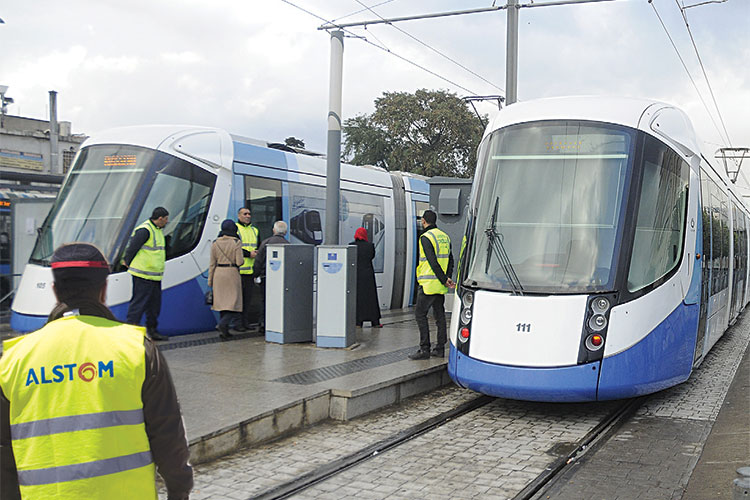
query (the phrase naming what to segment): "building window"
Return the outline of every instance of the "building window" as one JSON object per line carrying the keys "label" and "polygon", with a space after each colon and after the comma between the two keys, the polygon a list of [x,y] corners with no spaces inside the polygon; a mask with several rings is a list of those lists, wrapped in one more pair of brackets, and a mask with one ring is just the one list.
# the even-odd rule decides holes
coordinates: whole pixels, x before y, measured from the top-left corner
{"label": "building window", "polygon": [[63,164],[63,173],[67,173],[69,169],[73,162],[74,158],[77,152],[73,150],[63,150],[62,154]]}

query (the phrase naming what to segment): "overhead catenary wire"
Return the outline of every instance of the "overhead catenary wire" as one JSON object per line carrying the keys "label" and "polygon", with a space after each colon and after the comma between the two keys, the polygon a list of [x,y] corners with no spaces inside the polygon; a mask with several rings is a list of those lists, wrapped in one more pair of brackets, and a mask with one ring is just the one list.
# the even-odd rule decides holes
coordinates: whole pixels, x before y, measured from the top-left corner
{"label": "overhead catenary wire", "polygon": [[[403,29],[392,23],[386,23],[398,31],[432,51],[468,72],[494,88],[505,94],[505,90],[454,59],[435,48]],[[355,0],[356,2],[364,7],[379,18],[385,20],[382,16],[372,9],[377,6],[368,7],[360,0]]]}
{"label": "overhead catenary wire", "polygon": [[[649,3],[652,7],[656,15],[679,59],[696,91],[714,126],[721,137],[722,133],[715,120],[712,113],[702,95],[685,62],[662,18],[652,0],[649,0]],[[721,140],[725,140],[723,136]]]}
{"label": "overhead catenary wire", "polygon": [[392,2],[396,0],[385,0],[373,5],[369,7],[365,6],[365,8],[356,11],[346,15],[336,18],[331,21],[332,23],[337,22],[341,20],[377,7],[378,7]]}
{"label": "overhead catenary wire", "polygon": [[697,58],[707,85],[726,137],[728,145],[732,148],[732,143],[720,110],[716,100],[715,94],[710,82],[701,57],[691,30],[683,7],[680,6],[678,0],[674,0],[681,12],[684,22]]}
{"label": "overhead catenary wire", "polygon": [[343,27],[339,26],[332,22],[288,0],[281,0],[281,1],[306,13],[328,24],[333,28],[339,29],[343,31],[348,35],[353,38],[359,39],[385,52],[442,80],[458,88],[471,94],[477,94],[477,93],[441,75],[436,72],[425,67],[383,46],[377,44],[369,40],[365,36],[358,35]]}

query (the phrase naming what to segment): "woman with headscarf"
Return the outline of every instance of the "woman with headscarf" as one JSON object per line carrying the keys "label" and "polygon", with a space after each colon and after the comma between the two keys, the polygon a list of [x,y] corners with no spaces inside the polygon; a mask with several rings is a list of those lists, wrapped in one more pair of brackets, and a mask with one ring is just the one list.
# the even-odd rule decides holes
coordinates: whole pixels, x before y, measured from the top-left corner
{"label": "woman with headscarf", "polygon": [[375,256],[375,248],[373,244],[368,241],[368,234],[365,228],[361,227],[356,230],[354,241],[349,244],[357,246],[357,284],[356,307],[356,322],[357,326],[362,326],[365,321],[370,321],[373,327],[377,328],[381,328],[379,302],[377,293],[374,268],[372,263]]}
{"label": "woman with headscarf", "polygon": [[242,245],[238,235],[236,223],[228,218],[221,223],[221,231],[211,247],[209,269],[208,286],[213,288],[213,299],[212,310],[221,312],[218,327],[221,339],[230,339],[229,325],[240,317],[242,309],[242,299],[241,280],[239,269],[244,262],[244,257],[242,251]]}

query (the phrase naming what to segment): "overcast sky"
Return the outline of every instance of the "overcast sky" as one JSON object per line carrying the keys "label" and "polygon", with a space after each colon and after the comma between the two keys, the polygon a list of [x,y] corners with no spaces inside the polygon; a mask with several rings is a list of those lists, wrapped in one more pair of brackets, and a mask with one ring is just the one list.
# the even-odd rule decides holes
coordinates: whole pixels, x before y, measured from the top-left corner
{"label": "overcast sky", "polygon": [[[171,123],[216,126],[237,134],[278,142],[291,135],[304,140],[309,149],[325,152],[330,36],[318,28],[322,21],[280,0],[68,0],[9,0],[0,5],[0,84],[9,85],[9,114],[48,119],[48,90],[58,90],[58,119],[72,122],[74,133],[86,133],[121,125]],[[727,134],[733,146],[750,147],[750,0],[728,0],[684,9],[721,115],[717,112],[678,5],[691,6],[703,0],[617,0],[583,5],[525,8],[520,10],[518,100],[564,95],[601,94],[655,98],[681,106],[691,117],[698,132],[714,149],[727,143]],[[459,94],[504,94],[506,13],[502,11],[399,23],[395,26],[422,41],[423,45],[393,27],[384,25],[350,29],[350,34],[360,36],[430,70],[453,83],[434,76],[362,40],[348,36],[344,43],[343,118],[372,112],[374,99],[389,91],[414,91],[420,88],[449,90]],[[315,0],[289,0],[324,19],[338,19],[370,6],[379,6],[341,20],[345,22],[492,6],[490,0]],[[654,9],[661,17],[690,73],[685,70]],[[471,73],[439,55],[437,51],[467,67]],[[742,166],[750,179],[750,160]]]}

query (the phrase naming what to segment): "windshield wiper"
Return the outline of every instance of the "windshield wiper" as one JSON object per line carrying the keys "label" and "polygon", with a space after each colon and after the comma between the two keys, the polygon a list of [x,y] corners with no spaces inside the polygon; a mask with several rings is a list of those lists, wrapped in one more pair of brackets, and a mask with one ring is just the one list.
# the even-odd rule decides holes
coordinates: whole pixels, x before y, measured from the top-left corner
{"label": "windshield wiper", "polygon": [[489,225],[484,231],[488,239],[488,244],[485,271],[485,274],[489,273],[490,259],[494,252],[508,281],[513,289],[514,295],[523,295],[523,287],[516,273],[508,256],[502,241],[502,236],[497,233],[495,229],[499,201],[499,197],[496,197],[493,214]]}

